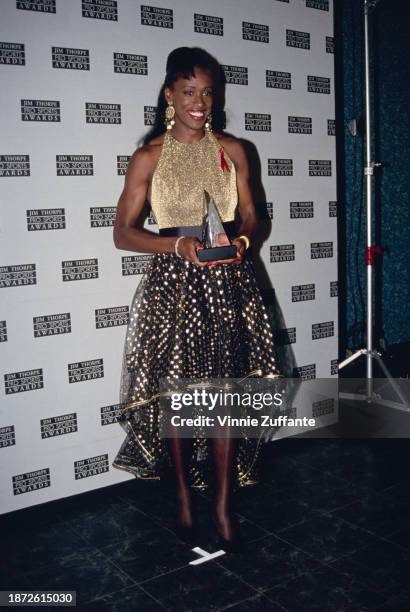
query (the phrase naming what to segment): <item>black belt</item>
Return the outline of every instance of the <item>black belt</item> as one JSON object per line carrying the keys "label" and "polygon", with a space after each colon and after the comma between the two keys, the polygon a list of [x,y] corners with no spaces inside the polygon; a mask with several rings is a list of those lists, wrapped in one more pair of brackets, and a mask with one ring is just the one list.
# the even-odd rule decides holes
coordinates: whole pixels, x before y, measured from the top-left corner
{"label": "black belt", "polygon": [[[159,235],[162,237],[189,236],[194,236],[201,240],[202,238],[202,226],[183,226],[163,228],[159,229]],[[234,220],[229,222],[223,222],[223,226],[228,238],[232,239],[236,237],[236,224]]]}

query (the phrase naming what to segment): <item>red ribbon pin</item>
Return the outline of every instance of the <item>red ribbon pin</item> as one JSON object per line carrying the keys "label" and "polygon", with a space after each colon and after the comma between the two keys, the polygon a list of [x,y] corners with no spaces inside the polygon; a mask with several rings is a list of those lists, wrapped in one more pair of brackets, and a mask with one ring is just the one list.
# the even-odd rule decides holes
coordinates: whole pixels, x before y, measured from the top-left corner
{"label": "red ribbon pin", "polygon": [[220,164],[222,171],[225,171],[230,172],[230,169],[224,156],[224,149],[222,146],[220,149]]}

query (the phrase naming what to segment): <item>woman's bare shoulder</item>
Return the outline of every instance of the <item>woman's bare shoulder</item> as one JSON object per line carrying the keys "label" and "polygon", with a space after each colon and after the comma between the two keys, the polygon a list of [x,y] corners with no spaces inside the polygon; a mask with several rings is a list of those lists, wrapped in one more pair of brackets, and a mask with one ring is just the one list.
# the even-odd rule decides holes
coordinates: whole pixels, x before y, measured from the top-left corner
{"label": "woman's bare shoulder", "polygon": [[227,152],[229,156],[235,163],[240,161],[244,155],[244,148],[240,140],[233,135],[220,132],[214,132],[215,137],[221,145]]}
{"label": "woman's bare shoulder", "polygon": [[164,135],[160,135],[135,150],[129,161],[128,168],[129,172],[140,171],[145,174],[152,175],[157,165],[161,153]]}

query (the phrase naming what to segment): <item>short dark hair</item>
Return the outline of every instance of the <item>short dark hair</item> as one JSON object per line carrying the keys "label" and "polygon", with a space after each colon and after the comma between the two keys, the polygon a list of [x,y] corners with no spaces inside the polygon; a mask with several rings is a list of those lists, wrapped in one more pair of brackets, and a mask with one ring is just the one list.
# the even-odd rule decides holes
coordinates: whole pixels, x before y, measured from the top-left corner
{"label": "short dark hair", "polygon": [[221,66],[217,60],[205,50],[198,47],[179,47],[170,52],[167,59],[166,66],[166,74],[165,79],[159,93],[157,104],[157,108],[154,125],[141,141],[146,144],[151,140],[156,137],[165,132],[165,111],[167,105],[164,94],[165,88],[170,87],[180,78],[190,78],[195,77],[195,68],[200,68],[204,70],[209,71],[212,77],[214,89],[212,113],[212,122],[213,128],[217,131],[221,130],[224,122],[223,110],[224,104],[225,77]]}

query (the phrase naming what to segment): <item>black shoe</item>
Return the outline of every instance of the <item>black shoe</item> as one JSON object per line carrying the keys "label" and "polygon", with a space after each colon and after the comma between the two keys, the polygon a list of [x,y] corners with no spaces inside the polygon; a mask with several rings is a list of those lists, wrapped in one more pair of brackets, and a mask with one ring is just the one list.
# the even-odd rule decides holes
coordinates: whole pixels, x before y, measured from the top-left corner
{"label": "black shoe", "polygon": [[243,551],[243,542],[237,533],[232,540],[227,540],[218,533],[218,547],[223,550],[227,553],[239,553]]}
{"label": "black shoe", "polygon": [[175,521],[174,525],[174,529],[177,537],[182,541],[187,544],[194,546],[197,544],[197,528],[195,524],[190,527],[184,526]]}
{"label": "black shoe", "polygon": [[220,533],[218,529],[218,523],[215,511],[213,508],[211,512],[211,517],[215,526],[217,530],[217,545],[226,552],[233,553],[237,553],[241,551],[243,543],[239,534],[238,526],[236,518],[232,519],[232,523],[234,528],[234,534],[233,538],[229,539],[224,538]]}

